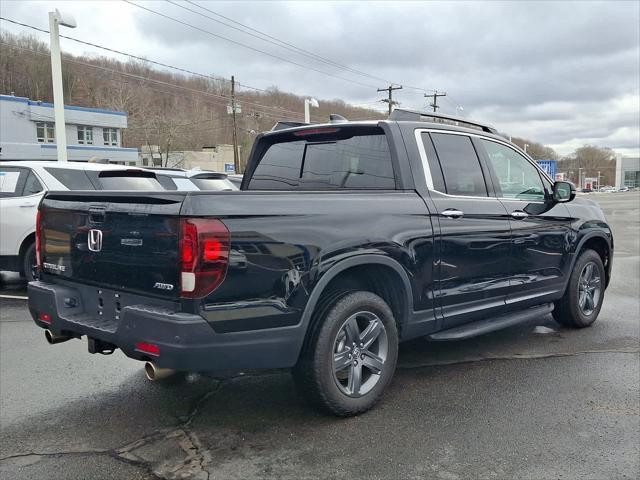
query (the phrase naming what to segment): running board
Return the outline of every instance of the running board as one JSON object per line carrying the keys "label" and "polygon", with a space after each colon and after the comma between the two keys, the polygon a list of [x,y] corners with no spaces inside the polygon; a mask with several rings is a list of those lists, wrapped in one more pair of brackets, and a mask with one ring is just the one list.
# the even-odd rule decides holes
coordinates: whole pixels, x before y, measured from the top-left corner
{"label": "running board", "polygon": [[480,335],[522,323],[537,317],[541,317],[552,312],[554,308],[553,304],[549,303],[524,310],[503,315],[495,318],[472,322],[456,327],[429,335],[428,339],[439,341],[460,340]]}

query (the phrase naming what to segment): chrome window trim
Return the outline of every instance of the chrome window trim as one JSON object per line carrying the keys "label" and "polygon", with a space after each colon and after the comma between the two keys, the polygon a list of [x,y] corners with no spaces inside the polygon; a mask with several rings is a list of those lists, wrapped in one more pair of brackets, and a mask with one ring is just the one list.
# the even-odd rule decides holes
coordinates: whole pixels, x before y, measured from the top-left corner
{"label": "chrome window trim", "polygon": [[553,184],[554,182],[537,164],[532,158],[515,146],[510,143],[479,134],[440,129],[420,128],[415,128],[414,134],[420,155],[428,190],[448,197],[457,198],[484,199],[493,199],[515,201],[520,201],[530,203],[545,203],[544,201],[534,200],[529,200],[506,197],[498,197],[489,195],[481,197],[477,196],[452,195],[435,189],[433,185],[433,181],[426,153],[422,139],[422,133],[444,133],[479,138],[501,144],[511,149],[530,163],[541,174]]}

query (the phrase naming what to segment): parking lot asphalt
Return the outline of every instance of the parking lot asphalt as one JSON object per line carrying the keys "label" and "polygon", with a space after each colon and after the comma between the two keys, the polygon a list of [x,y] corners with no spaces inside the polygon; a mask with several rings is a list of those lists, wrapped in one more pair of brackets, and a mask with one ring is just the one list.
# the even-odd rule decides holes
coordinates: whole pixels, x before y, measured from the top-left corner
{"label": "parking lot asphalt", "polygon": [[[24,300],[0,297],[0,477],[10,479],[136,479],[369,478],[499,479],[504,478],[556,479],[579,478],[640,478],[640,193],[589,195],[601,204],[614,231],[616,246],[613,275],[598,322],[590,328],[578,331],[560,328],[549,316],[482,337],[453,343],[438,343],[419,340],[401,345],[398,371],[390,389],[375,409],[356,418],[338,419],[318,413],[303,402],[295,392],[288,371],[246,372],[219,378],[195,375],[163,384],[146,382],[141,365],[118,352],[110,356],[88,355],[85,342],[76,340],[53,346],[46,344],[42,330],[33,325]],[[13,282],[2,290],[3,294],[23,296],[21,284]]]}

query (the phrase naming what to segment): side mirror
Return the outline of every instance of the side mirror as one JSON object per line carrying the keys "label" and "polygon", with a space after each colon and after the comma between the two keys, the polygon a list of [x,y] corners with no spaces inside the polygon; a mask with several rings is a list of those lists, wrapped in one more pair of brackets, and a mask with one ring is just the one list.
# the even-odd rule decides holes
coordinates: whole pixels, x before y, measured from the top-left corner
{"label": "side mirror", "polygon": [[576,191],[574,186],[572,183],[563,181],[556,181],[553,185],[553,200],[558,203],[571,202],[575,197]]}

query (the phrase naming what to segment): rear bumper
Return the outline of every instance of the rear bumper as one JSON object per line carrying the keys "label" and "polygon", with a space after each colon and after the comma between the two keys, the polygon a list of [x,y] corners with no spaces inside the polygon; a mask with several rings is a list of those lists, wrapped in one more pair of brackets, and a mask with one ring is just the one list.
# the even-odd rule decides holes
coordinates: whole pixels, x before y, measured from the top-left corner
{"label": "rear bumper", "polygon": [[[99,317],[92,306],[83,307],[82,285],[77,287],[35,281],[28,284],[29,310],[36,324],[57,334],[78,337],[85,336],[115,345],[132,359],[153,361],[158,367],[187,371],[205,371],[268,368],[288,368],[296,363],[304,335],[299,326],[229,333],[218,333],[199,315],[173,311],[168,308],[153,306],[150,298],[146,304],[130,305],[122,308],[118,319]],[[159,357],[135,350],[139,341],[159,346]],[[50,324],[37,319],[42,312],[50,316]],[[69,298],[77,299],[75,306],[69,306]]]}

